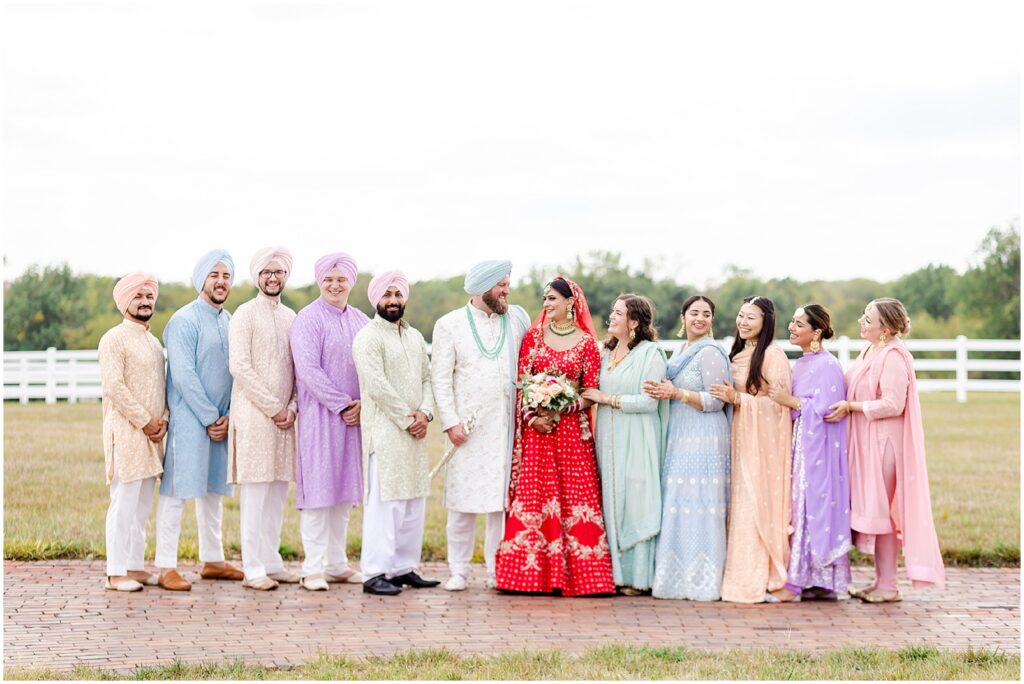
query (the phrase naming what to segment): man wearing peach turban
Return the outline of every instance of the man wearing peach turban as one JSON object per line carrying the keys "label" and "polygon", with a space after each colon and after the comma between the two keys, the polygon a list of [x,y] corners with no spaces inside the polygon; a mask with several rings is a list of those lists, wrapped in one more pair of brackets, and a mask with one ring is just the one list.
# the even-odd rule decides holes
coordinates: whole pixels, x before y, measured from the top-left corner
{"label": "man wearing peach turban", "polygon": [[433,418],[433,400],[430,382],[430,364],[423,336],[403,320],[409,289],[409,282],[401,271],[385,271],[369,283],[368,295],[377,312],[375,318],[357,334],[353,344],[353,354],[362,392],[363,460],[366,479],[361,562],[365,593],[388,595],[400,593],[402,586],[421,588],[438,586],[439,582],[422,578],[417,572],[421,555],[426,497],[429,493],[428,453],[426,441],[427,425]]}
{"label": "man wearing peach turban", "polygon": [[[475,264],[465,276],[465,290],[471,297],[465,305],[436,320],[432,337],[432,365],[433,387],[441,428],[446,434],[446,446],[456,450],[445,468],[444,504],[448,510],[447,529],[447,554],[450,576],[445,585],[447,591],[461,591],[467,588],[478,514],[485,515],[484,557],[487,573],[485,587],[494,587],[496,551],[502,539],[505,505],[515,432],[516,374],[521,342],[531,322],[525,310],[508,302],[512,264],[506,260],[492,260]],[[463,426],[471,414],[476,414],[475,428],[470,436]]]}
{"label": "man wearing peach turban", "polygon": [[164,331],[168,365],[167,392],[170,415],[167,449],[157,508],[157,535],[156,566],[161,569],[160,586],[170,590],[190,590],[191,584],[176,571],[181,522],[185,500],[194,499],[199,540],[200,578],[242,580],[242,571],[225,562],[222,539],[222,497],[233,494],[227,479],[227,453],[228,417],[232,385],[228,359],[229,313],[222,307],[229,295],[234,277],[234,263],[227,251],[215,249],[200,257],[193,271],[192,281],[200,297],[173,313]]}
{"label": "man wearing peach turban", "polygon": [[323,256],[315,264],[315,274],[321,296],[299,312],[293,322],[289,338],[295,371],[298,413],[302,416],[298,437],[298,457],[296,506],[300,511],[300,528],[305,554],[300,585],[307,590],[327,590],[329,582],[362,583],[362,574],[349,566],[346,552],[348,519],[351,511],[361,498],[362,486],[360,412],[360,389],[352,354],[352,340],[369,320],[364,313],[347,302],[358,275],[356,262],[350,255],[341,252]]}
{"label": "man wearing peach turban", "polygon": [[239,485],[242,561],[245,587],[263,591],[277,588],[279,582],[296,583],[300,576],[286,570],[279,551],[282,521],[290,482],[294,480],[296,456],[294,373],[288,335],[296,313],[281,302],[281,295],[292,267],[292,255],[285,247],[271,247],[258,251],[250,263],[250,274],[259,291],[255,298],[239,306],[229,322],[229,364],[233,379],[228,440],[229,481]]}
{"label": "man wearing peach turban", "polygon": [[119,591],[139,591],[146,585],[156,584],[156,577],[145,571],[146,526],[157,478],[162,472],[163,451],[162,442],[167,429],[168,414],[165,401],[164,353],[161,344],[149,330],[148,322],[153,314],[159,289],[155,276],[135,272],[119,280],[113,289],[113,299],[124,320],[101,337],[98,353],[102,384],[103,439],[107,482],[110,488],[110,501],[106,521],[106,588]]}

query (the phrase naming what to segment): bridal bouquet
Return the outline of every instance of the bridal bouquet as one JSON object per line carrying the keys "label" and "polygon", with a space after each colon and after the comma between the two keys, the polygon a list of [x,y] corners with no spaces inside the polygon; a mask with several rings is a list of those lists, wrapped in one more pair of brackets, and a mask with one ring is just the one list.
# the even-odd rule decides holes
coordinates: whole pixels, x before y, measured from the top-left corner
{"label": "bridal bouquet", "polygon": [[570,406],[580,398],[576,389],[563,373],[558,375],[548,372],[541,372],[531,375],[524,372],[515,386],[523,391],[524,400],[529,407],[535,410],[541,408],[557,413]]}

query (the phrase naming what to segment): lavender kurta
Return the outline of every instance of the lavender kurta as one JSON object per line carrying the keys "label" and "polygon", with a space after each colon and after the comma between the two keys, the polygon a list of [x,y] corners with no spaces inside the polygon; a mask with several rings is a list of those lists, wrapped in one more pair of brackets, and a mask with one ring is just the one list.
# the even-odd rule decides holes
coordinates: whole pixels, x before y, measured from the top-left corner
{"label": "lavender kurta", "polygon": [[290,341],[296,376],[298,412],[298,462],[296,507],[300,509],[325,508],[345,502],[355,503],[362,499],[361,428],[347,426],[338,414],[353,401],[360,399],[358,379],[352,353],[352,343],[356,334],[370,319],[352,305],[340,310],[318,298],[297,314],[291,328]]}
{"label": "lavender kurta", "polygon": [[787,583],[802,588],[816,586],[839,592],[844,592],[850,580],[850,564],[848,553],[851,547],[850,516],[850,489],[847,447],[847,422],[826,423],[823,418],[830,413],[829,406],[847,396],[842,366],[830,353],[823,351],[802,356],[793,366],[793,395],[801,400],[802,412],[791,411],[795,421],[793,438],[792,511],[793,531]]}

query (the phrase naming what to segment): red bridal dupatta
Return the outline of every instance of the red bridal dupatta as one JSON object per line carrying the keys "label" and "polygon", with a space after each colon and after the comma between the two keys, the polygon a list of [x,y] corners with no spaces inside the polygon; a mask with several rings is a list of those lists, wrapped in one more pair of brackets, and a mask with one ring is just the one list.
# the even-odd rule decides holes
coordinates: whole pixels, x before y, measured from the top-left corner
{"label": "red bridal dupatta", "polygon": [[[896,485],[890,511],[897,535],[902,541],[906,571],[915,588],[933,585],[944,589],[944,567],[933,520],[926,463],[922,415],[911,354],[901,342],[895,341],[877,351],[866,361],[853,370],[848,383],[848,396],[853,396],[856,388],[859,396],[865,396],[865,392],[876,398],[881,396],[880,381],[885,359],[894,354],[900,357],[907,368],[909,383],[902,423],[902,449],[896,459]],[[856,430],[850,430],[850,453],[878,448],[878,420],[869,420],[867,424],[868,444],[861,444]],[[857,548],[863,552],[873,553],[875,535],[858,532],[855,540]]]}

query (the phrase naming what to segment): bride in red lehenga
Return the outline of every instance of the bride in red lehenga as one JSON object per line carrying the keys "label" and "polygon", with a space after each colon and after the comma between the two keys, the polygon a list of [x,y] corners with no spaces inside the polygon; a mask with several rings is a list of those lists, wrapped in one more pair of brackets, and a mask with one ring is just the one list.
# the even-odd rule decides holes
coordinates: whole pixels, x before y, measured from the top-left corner
{"label": "bride in red lehenga", "polygon": [[[588,410],[591,402],[581,399],[558,416],[541,409],[537,414],[524,405],[520,391],[516,436],[509,485],[509,502],[503,539],[496,554],[496,585],[499,590],[549,592],[560,590],[564,596],[615,593],[611,563],[601,507],[601,493],[592,432],[593,420]],[[524,338],[520,353],[517,376],[552,370],[563,374],[581,391],[598,386],[601,361],[590,314],[584,294],[577,284],[559,275],[545,289],[542,311]]]}

